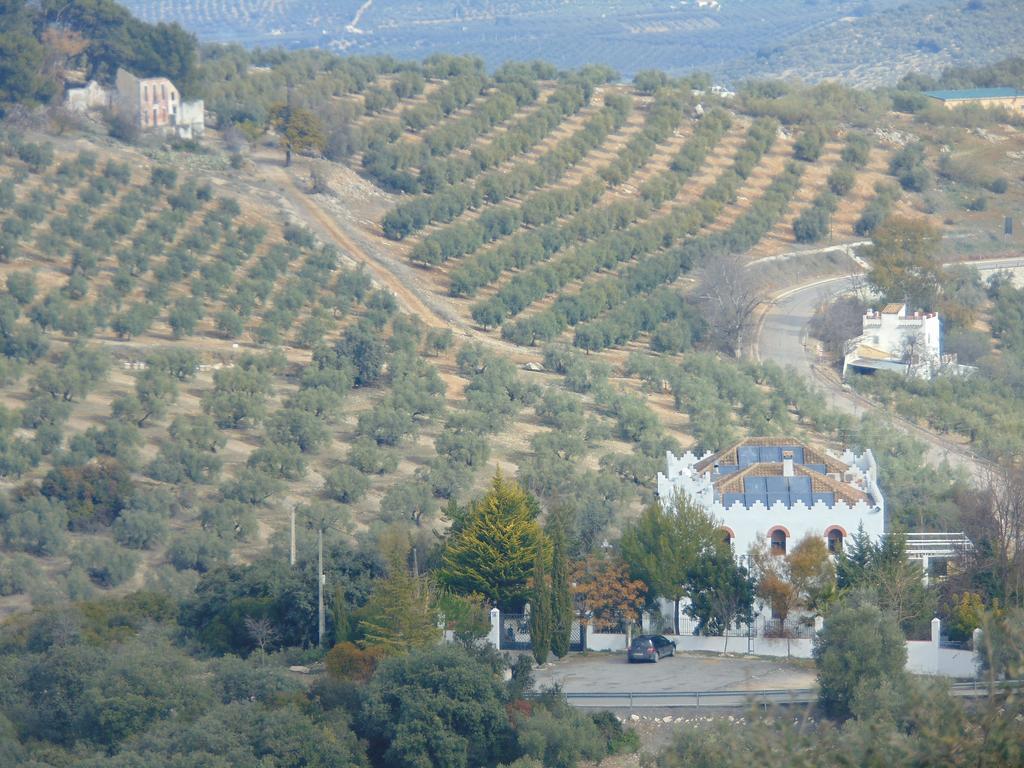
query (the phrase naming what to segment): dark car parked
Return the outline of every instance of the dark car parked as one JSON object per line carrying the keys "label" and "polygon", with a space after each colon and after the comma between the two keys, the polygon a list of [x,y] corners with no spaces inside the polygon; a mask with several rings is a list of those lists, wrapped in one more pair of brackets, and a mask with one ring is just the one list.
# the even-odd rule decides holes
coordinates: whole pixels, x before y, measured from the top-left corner
{"label": "dark car parked", "polygon": [[674,656],[676,643],[661,635],[640,635],[633,639],[627,654],[628,662],[643,661],[657,662],[663,656]]}

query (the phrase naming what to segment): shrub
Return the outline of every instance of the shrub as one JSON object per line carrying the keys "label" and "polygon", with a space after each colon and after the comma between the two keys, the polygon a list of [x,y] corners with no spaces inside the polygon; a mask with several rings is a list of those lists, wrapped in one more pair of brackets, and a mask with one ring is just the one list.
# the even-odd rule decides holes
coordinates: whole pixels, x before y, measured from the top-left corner
{"label": "shrub", "polygon": [[152,549],[163,541],[167,533],[167,524],[164,518],[159,514],[147,511],[128,509],[115,522],[113,526],[113,534],[116,541],[123,546],[134,549]]}
{"label": "shrub", "polygon": [[872,604],[855,606],[841,606],[829,614],[822,630],[814,640],[813,653],[818,671],[819,703],[830,717],[844,718],[852,714],[851,707],[855,698],[887,681],[898,689],[903,684],[907,652],[904,638],[895,620]]}
{"label": "shrub", "polygon": [[213,685],[222,703],[241,702],[247,704],[254,701],[273,706],[278,699],[284,696],[297,695],[303,693],[303,685],[283,668],[278,668],[256,662],[254,658],[244,659],[230,654],[210,662],[213,675]]}
{"label": "shrub", "polygon": [[173,540],[168,548],[167,555],[169,561],[178,570],[193,570],[204,573],[218,565],[227,562],[231,554],[231,545],[212,532],[200,531],[193,531],[181,535]]}
{"label": "shrub", "polygon": [[352,681],[362,684],[368,683],[372,677],[378,665],[385,656],[383,649],[373,646],[361,648],[350,642],[344,642],[336,645],[327,653],[324,659],[328,674],[335,679]]}
{"label": "shrub", "polygon": [[1006,177],[997,177],[988,183],[988,190],[996,194],[1004,194],[1008,189],[1008,181]]}
{"label": "shrub", "polygon": [[542,706],[534,706],[532,716],[519,723],[518,740],[520,748],[526,755],[538,760],[547,768],[574,768],[581,758],[597,761],[606,755],[606,743],[593,720],[564,702],[556,700]]}
{"label": "shrub", "polygon": [[124,583],[134,576],[140,557],[109,541],[99,540],[81,543],[71,554],[72,563],[84,569],[92,581],[101,587],[114,587]]}
{"label": "shrub", "polygon": [[51,470],[43,480],[40,490],[45,497],[64,503],[70,518],[70,524],[73,529],[89,530],[99,526],[110,526],[134,496],[135,489],[129,475],[118,462],[111,460],[101,460],[79,468],[59,468]]}
{"label": "shrub", "polygon": [[35,561],[25,555],[15,554],[10,555],[0,553],[0,596],[7,596],[24,593],[34,584],[41,578],[41,571]]}
{"label": "shrub", "polygon": [[68,547],[68,510],[61,504],[38,495],[33,495],[26,499],[20,499],[15,502],[6,498],[0,499],[0,527],[4,542],[8,547],[35,555],[44,556],[58,555]]}
{"label": "shrub", "polygon": [[23,306],[31,303],[36,294],[37,288],[35,276],[32,272],[13,272],[8,274],[6,282],[7,289],[11,296],[16,300],[18,304]]}
{"label": "shrub", "polygon": [[324,493],[327,497],[342,503],[353,503],[359,501],[365,494],[369,488],[369,480],[366,475],[354,466],[343,465],[331,471],[325,478]]}

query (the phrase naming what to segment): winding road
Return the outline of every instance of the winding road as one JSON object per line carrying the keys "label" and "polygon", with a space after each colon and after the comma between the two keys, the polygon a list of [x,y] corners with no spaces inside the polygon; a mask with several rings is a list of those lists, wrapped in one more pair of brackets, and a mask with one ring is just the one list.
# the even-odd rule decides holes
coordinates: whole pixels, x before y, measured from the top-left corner
{"label": "winding road", "polygon": [[[875,410],[885,415],[896,427],[927,443],[929,461],[938,465],[946,459],[951,466],[964,468],[977,478],[981,476],[989,462],[976,456],[967,448],[884,411],[872,402],[844,388],[825,363],[817,362],[817,344],[808,340],[808,324],[816,309],[822,302],[852,290],[863,278],[862,273],[820,280],[792,288],[776,295],[756,326],[751,351],[756,360],[771,360],[783,367],[790,366],[827,396],[834,408],[858,416],[869,410]],[[975,267],[982,273],[1011,269],[1020,279],[1024,277],[1024,256],[966,263]]]}

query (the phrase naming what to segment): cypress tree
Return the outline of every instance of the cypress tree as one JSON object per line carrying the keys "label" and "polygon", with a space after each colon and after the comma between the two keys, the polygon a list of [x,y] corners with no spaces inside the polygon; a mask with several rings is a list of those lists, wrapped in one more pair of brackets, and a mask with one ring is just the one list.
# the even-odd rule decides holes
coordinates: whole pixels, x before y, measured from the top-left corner
{"label": "cypress tree", "polygon": [[574,617],[572,594],[569,583],[569,570],[567,560],[565,526],[559,522],[554,527],[551,535],[553,556],[551,574],[551,622],[552,626],[551,651],[560,658],[568,654]]}
{"label": "cypress tree", "polygon": [[533,586],[531,600],[530,630],[533,655],[538,665],[544,664],[552,645],[552,595],[550,586],[548,582],[547,555],[543,546],[538,546],[535,555],[533,574]]}

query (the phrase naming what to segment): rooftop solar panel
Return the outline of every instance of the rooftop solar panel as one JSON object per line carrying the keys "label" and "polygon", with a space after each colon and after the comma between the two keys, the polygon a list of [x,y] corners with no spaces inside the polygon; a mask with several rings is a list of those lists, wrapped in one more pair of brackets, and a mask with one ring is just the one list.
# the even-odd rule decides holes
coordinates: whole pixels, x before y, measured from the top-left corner
{"label": "rooftop solar panel", "polygon": [[718,468],[718,472],[721,474],[727,474],[732,473],[738,471],[739,467],[736,465],[720,465]]}
{"label": "rooftop solar panel", "polygon": [[737,503],[744,504],[744,498],[743,494],[735,493],[724,493],[722,499],[722,503],[724,507],[728,508]]}
{"label": "rooftop solar panel", "polygon": [[744,479],[744,489],[745,493],[764,493],[766,490],[766,478],[762,477],[748,477]]}
{"label": "rooftop solar panel", "polygon": [[824,493],[814,493],[813,498],[814,502],[821,501],[830,507],[835,505],[835,494],[830,492],[826,492]]}
{"label": "rooftop solar panel", "polygon": [[805,476],[795,476],[787,479],[789,480],[789,488],[791,492],[806,493],[810,493],[812,488],[812,478]]}
{"label": "rooftop solar panel", "polygon": [[755,446],[742,446],[737,449],[738,462],[740,466],[747,466],[758,461],[758,448]]}
{"label": "rooftop solar panel", "polygon": [[807,464],[806,467],[812,470],[821,474],[827,474],[827,469],[826,465],[822,464]]}
{"label": "rooftop solar panel", "polygon": [[767,504],[765,494],[760,494],[744,493],[744,503],[748,508],[759,502],[766,505]]}
{"label": "rooftop solar panel", "polygon": [[801,502],[808,507],[813,506],[813,500],[811,492],[809,490],[806,492],[793,492],[790,494],[791,500],[791,506]]}
{"label": "rooftop solar panel", "polygon": [[787,492],[791,486],[789,482],[790,478],[779,476],[771,476],[764,478],[767,492],[772,493],[780,493]]}
{"label": "rooftop solar panel", "polygon": [[778,502],[788,506],[790,505],[790,495],[787,491],[786,493],[766,493],[766,499],[767,505],[770,506]]}

